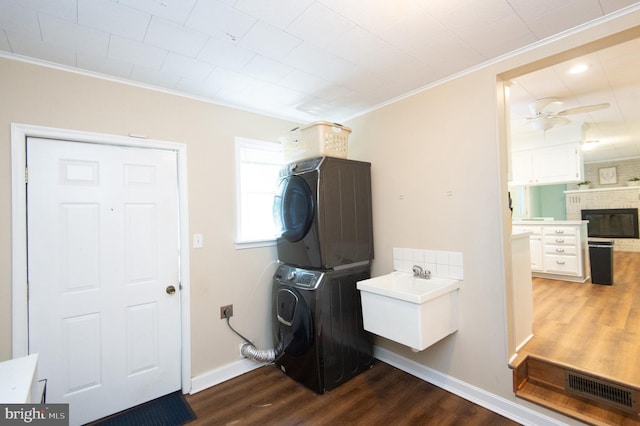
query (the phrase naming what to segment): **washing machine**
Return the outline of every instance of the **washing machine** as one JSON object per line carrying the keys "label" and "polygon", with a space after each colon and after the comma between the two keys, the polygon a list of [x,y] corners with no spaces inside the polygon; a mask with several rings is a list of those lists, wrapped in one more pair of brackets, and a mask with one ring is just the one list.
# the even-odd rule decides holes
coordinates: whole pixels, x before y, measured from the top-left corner
{"label": "washing machine", "polygon": [[363,329],[360,295],[356,287],[356,282],[370,277],[370,267],[367,265],[335,271],[307,270],[293,266],[281,264],[274,273],[272,294],[273,302],[273,332],[276,345],[282,352],[275,364],[287,375],[314,391],[321,394],[334,388],[372,366],[373,362],[372,335]]}
{"label": "washing machine", "polygon": [[303,268],[327,270],[341,266],[359,263],[368,263],[373,257],[373,231],[371,207],[371,163],[330,157],[318,157],[288,164],[281,170],[279,186],[274,201],[274,217],[280,228],[281,234],[277,241],[277,253],[280,262]]}

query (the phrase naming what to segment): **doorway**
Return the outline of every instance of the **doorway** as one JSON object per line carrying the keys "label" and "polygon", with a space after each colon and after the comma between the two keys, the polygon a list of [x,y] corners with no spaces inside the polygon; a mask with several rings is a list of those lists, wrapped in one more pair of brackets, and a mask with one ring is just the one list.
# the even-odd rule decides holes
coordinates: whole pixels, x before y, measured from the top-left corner
{"label": "doorway", "polygon": [[[536,72],[550,67],[559,64],[591,54],[601,54],[608,49],[622,46],[630,42],[637,44],[640,33],[640,27],[634,27],[629,29],[586,44],[522,66],[518,68],[503,73],[498,76],[499,86],[499,100],[501,96],[508,99],[510,90],[505,90],[506,87],[510,85],[512,80],[527,74],[532,75]],[[502,102],[499,114],[502,120],[501,127],[502,132],[501,137],[503,144],[505,157],[510,159],[511,155],[510,136],[511,132],[510,123],[510,114],[509,109],[512,105],[507,102]],[[515,353],[514,349],[518,342],[510,342],[510,350]],[[540,79],[550,79],[545,75],[541,75]],[[512,163],[509,159],[509,171],[513,172],[510,168]],[[563,214],[555,214],[552,216],[561,217]],[[518,312],[513,312],[514,317],[518,315]],[[544,93],[540,96],[548,96],[548,93]],[[540,216],[547,216],[543,212]],[[505,185],[504,192],[508,190]],[[638,80],[634,80],[634,85]],[[631,90],[632,86],[627,89]]]}
{"label": "doorway", "polygon": [[[60,383],[49,383],[48,402],[69,402],[73,424],[96,419],[90,414],[82,413],[74,419],[74,406],[98,405],[101,417],[177,389],[190,390],[190,368],[188,258],[188,238],[186,202],[186,148],[180,144],[19,125],[12,125],[13,220],[13,319],[13,357],[41,351],[41,373],[52,374],[58,367],[47,358],[48,345],[53,344],[53,352],[60,353],[60,347],[72,350],[59,367],[66,374],[58,374]],[[91,171],[104,170],[114,161],[117,165],[111,176],[100,174],[103,182],[128,180],[135,191],[130,194],[129,211],[110,225],[108,215],[118,216],[118,201],[110,200],[99,221],[95,221],[97,201],[90,198],[97,194]],[[49,260],[45,250],[37,251],[61,236],[65,235],[66,245],[54,246],[55,256],[64,257],[65,284],[73,287],[60,290],[60,282],[50,286],[55,278],[37,274]],[[54,188],[46,188],[52,180],[56,184],[65,179],[76,180],[69,185],[72,194],[87,202],[58,203]],[[136,229],[120,239],[129,245],[129,255],[123,255],[120,249],[99,245],[99,240],[111,240],[113,229]],[[173,182],[163,196],[168,202],[154,210],[153,203],[140,197],[167,185],[167,179]],[[28,190],[23,175],[27,162],[53,166],[47,176],[33,170]],[[149,240],[157,246],[169,248],[163,256],[174,259],[168,262],[150,255]],[[159,235],[148,226],[149,217],[167,215]],[[83,313],[58,312],[98,303],[103,307]],[[48,325],[51,320],[64,325],[52,333],[58,342],[41,338],[49,334]],[[120,182],[105,192],[110,196],[122,197]],[[169,271],[164,271],[155,279],[154,265],[172,264]],[[99,222],[113,227],[100,233],[91,231],[92,225]],[[149,165],[155,161],[157,170],[165,168],[168,174],[160,180]],[[152,191],[145,191],[144,182],[157,179],[159,185]],[[92,248],[99,250],[106,258],[98,260],[86,252]],[[106,298],[117,304],[127,300],[127,306],[104,307]],[[115,278],[130,285],[109,289]],[[125,372],[119,385],[113,371]],[[109,344],[120,333],[124,340],[116,344]],[[122,324],[138,324],[125,333]],[[162,337],[167,337],[173,349],[168,351]],[[42,309],[49,302],[54,302],[56,309]],[[30,282],[30,299],[26,295],[27,278]],[[116,357],[120,365],[107,364]],[[173,225],[165,232],[167,218]],[[165,323],[154,319],[167,316]],[[115,325],[116,329],[106,329],[104,325]],[[94,395],[101,388],[107,394]],[[169,331],[167,324],[177,324]],[[126,348],[115,348],[124,342]],[[123,262],[113,261],[114,255]],[[99,276],[98,270],[109,276]],[[107,348],[100,354],[99,347]],[[146,296],[153,292],[152,300]],[[114,394],[123,394],[119,399]]]}

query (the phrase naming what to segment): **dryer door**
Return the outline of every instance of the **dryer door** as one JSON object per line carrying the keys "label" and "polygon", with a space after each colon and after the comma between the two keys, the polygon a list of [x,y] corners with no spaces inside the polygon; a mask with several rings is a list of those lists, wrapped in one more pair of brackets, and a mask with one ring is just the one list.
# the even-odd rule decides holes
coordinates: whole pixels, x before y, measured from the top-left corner
{"label": "dryer door", "polygon": [[298,176],[289,176],[281,181],[278,191],[274,200],[274,215],[277,223],[280,227],[281,231],[281,237],[290,242],[297,242],[304,238],[313,223],[315,204],[312,190],[302,177]]}

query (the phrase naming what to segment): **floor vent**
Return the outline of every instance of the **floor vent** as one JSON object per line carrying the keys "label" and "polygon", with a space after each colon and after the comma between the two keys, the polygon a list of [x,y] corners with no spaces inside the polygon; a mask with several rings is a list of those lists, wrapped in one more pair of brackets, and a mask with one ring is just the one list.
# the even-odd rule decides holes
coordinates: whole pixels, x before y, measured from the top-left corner
{"label": "floor vent", "polygon": [[626,411],[638,414],[638,405],[635,392],[634,391],[618,385],[613,385],[604,381],[573,372],[565,371],[566,390],[582,396],[611,404]]}

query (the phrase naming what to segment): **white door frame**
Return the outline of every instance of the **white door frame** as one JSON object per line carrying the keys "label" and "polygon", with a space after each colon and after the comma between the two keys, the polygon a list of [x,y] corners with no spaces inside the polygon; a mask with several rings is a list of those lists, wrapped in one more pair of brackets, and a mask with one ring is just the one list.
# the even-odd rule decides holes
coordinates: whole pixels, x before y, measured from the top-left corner
{"label": "white door frame", "polygon": [[26,137],[34,137],[133,147],[171,150],[176,152],[177,164],[179,200],[180,268],[179,277],[182,288],[180,301],[181,305],[181,359],[182,393],[189,393],[191,389],[191,352],[190,329],[190,282],[188,209],[187,174],[187,150],[185,144],[154,140],[30,125],[11,123],[12,232],[12,353],[14,358],[28,355],[28,309],[27,286],[27,216],[25,174],[26,164]]}

